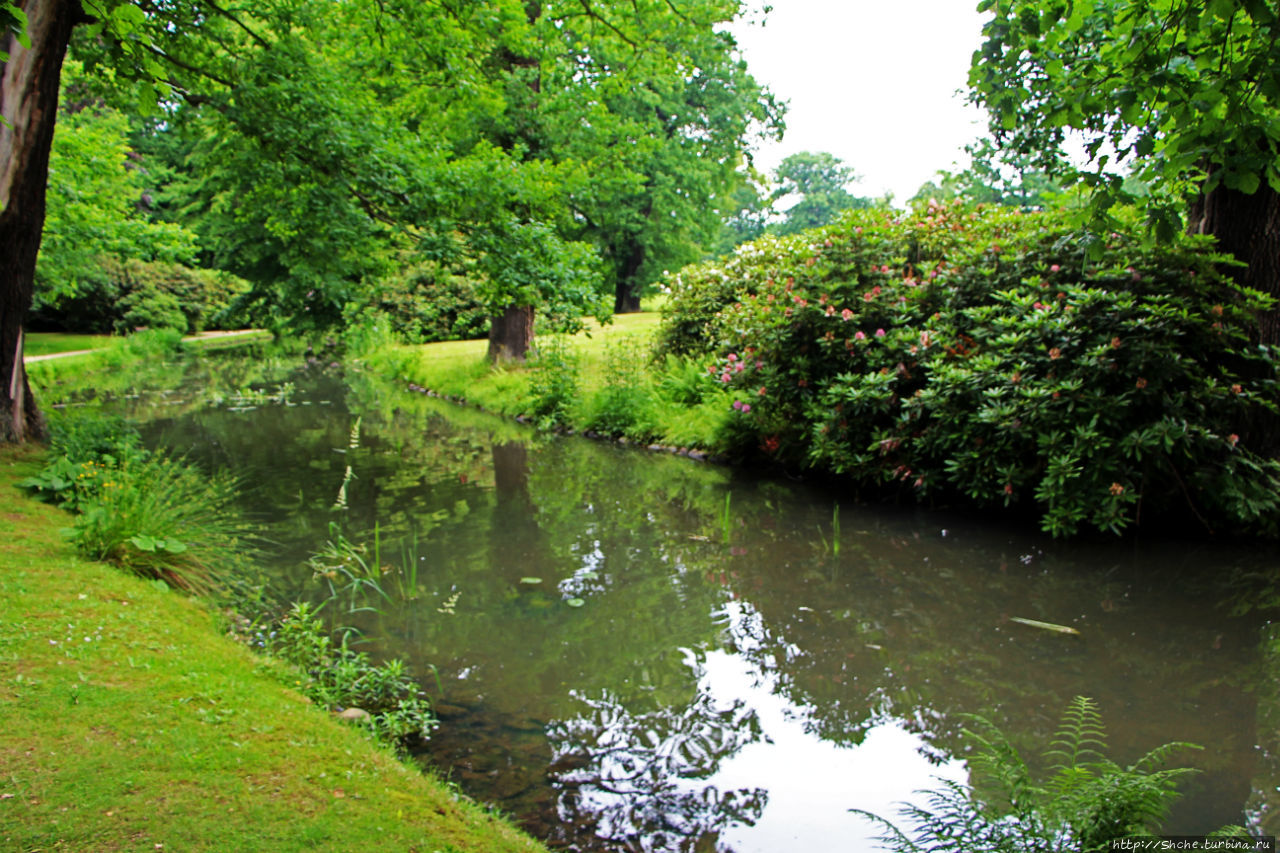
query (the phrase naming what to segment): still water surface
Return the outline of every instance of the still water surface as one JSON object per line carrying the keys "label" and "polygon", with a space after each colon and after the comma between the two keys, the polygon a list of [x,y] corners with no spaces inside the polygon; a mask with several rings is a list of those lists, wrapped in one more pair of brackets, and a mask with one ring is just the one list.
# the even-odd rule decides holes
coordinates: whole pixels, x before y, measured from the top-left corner
{"label": "still water surface", "polygon": [[[1257,549],[1146,541],[1061,545],[1029,531],[931,511],[858,506],[840,491],[582,439],[542,437],[517,425],[333,368],[304,369],[223,358],[195,364],[120,405],[147,421],[147,440],[242,475],[247,508],[269,538],[274,588],[279,596],[321,600],[330,592],[305,563],[337,527],[381,565],[387,598],[356,601],[377,610],[341,614],[341,622],[361,629],[373,654],[402,656],[421,676],[443,723],[419,756],[478,799],[495,804],[553,845],[570,850],[853,851],[874,849],[875,828],[850,808],[894,816],[897,805],[939,778],[966,780],[964,714],[980,714],[1003,728],[1028,756],[1045,748],[1069,699],[1086,694],[1101,704],[1114,758],[1126,764],[1164,741],[1190,741],[1208,748],[1187,758],[1204,771],[1189,784],[1166,829],[1191,834],[1250,819],[1266,825],[1279,779],[1258,710],[1276,701],[1259,654],[1262,619],[1230,615],[1225,577],[1272,567]],[[1071,626],[1078,637],[1027,626],[1012,616]]]}

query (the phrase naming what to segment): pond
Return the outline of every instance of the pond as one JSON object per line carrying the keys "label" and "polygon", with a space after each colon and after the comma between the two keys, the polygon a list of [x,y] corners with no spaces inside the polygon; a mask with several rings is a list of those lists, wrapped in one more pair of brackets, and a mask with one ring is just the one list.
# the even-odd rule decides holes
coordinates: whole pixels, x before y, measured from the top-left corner
{"label": "pond", "polygon": [[[336,532],[367,548],[385,596],[341,597],[326,607],[341,624],[358,629],[372,654],[406,658],[433,700],[442,724],[417,757],[477,799],[494,804],[554,847],[585,851],[854,851],[875,849],[876,828],[851,808],[894,817],[899,803],[941,779],[966,780],[966,715],[977,714],[1000,726],[1029,757],[1044,751],[1071,697],[1089,695],[1101,706],[1113,758],[1125,764],[1168,740],[1204,745],[1184,759],[1203,771],[1190,780],[1165,829],[1198,835],[1227,823],[1269,824],[1280,778],[1269,739],[1276,690],[1264,660],[1261,617],[1231,613],[1241,596],[1237,578],[1275,567],[1272,549],[1147,540],[1062,544],[1021,528],[941,512],[858,505],[839,490],[581,438],[551,437],[348,370],[222,356],[155,373],[148,387],[113,403],[145,421],[148,441],[242,476],[246,507],[268,539],[273,591],[281,597],[324,600],[331,591],[306,562]],[[1070,635],[1018,620],[1072,627]]]}

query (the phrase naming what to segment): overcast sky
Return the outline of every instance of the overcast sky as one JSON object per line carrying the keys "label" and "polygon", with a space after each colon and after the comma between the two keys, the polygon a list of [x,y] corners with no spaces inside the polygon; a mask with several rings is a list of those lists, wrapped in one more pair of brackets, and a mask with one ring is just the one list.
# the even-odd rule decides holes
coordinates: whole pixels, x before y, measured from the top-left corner
{"label": "overcast sky", "polygon": [[828,151],[842,160],[864,178],[850,189],[855,195],[879,196],[889,191],[901,205],[938,171],[967,161],[962,148],[983,132],[982,113],[967,104],[957,91],[965,88],[971,55],[981,42],[982,17],[975,10],[978,0],[775,0],[764,25],[739,23],[732,28],[755,79],[788,103],[785,140],[765,145],[756,153],[756,168],[769,172],[786,156],[801,151]]}

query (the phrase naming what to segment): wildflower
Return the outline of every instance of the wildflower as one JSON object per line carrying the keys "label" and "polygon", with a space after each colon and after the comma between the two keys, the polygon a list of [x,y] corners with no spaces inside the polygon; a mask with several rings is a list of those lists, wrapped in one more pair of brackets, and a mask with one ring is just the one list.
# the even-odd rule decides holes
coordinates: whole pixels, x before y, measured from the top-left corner
{"label": "wildflower", "polygon": [[1110,344],[1111,348],[1116,349],[1120,348],[1121,344],[1121,340],[1118,336],[1114,336],[1111,340]]}
{"label": "wildflower", "polygon": [[1056,273],[1060,271],[1061,267],[1057,264],[1054,264],[1049,267],[1051,273]]}
{"label": "wildflower", "polygon": [[826,308],[825,313],[826,316],[834,316],[835,310],[833,306],[828,305]]}
{"label": "wildflower", "polygon": [[741,411],[743,408],[743,403],[739,400],[734,400],[732,406],[734,410]]}
{"label": "wildflower", "polygon": [[1109,493],[1113,496],[1118,496],[1123,494],[1126,488],[1121,484],[1117,482],[1113,482],[1109,488]]}
{"label": "wildflower", "polygon": [[750,412],[751,408],[750,404],[743,403],[741,407],[741,411],[745,414]]}
{"label": "wildflower", "polygon": [[853,313],[851,309],[846,308],[841,311],[841,315],[843,320],[847,321],[853,317]]}
{"label": "wildflower", "polygon": [[758,391],[758,396],[765,396],[767,392],[767,388],[765,386],[761,386]]}
{"label": "wildflower", "polygon": [[886,264],[881,266],[880,271],[882,273],[890,273],[890,266]]}
{"label": "wildflower", "polygon": [[864,340],[866,336],[865,333],[860,330],[854,334],[854,340]]}
{"label": "wildflower", "polygon": [[879,328],[875,331],[875,335],[878,339],[884,337],[886,333],[883,328]]}
{"label": "wildflower", "polygon": [[1054,347],[1049,350],[1049,356],[1051,360],[1055,360],[1061,357],[1061,351],[1059,347]]}
{"label": "wildflower", "polygon": [[1004,493],[1007,495],[1012,495],[1014,492],[1014,486],[1010,483],[1006,483],[1003,488]]}
{"label": "wildflower", "polygon": [[730,353],[727,357],[727,361],[731,363],[735,362],[738,358],[736,354]]}
{"label": "wildflower", "polygon": [[720,381],[723,383],[728,383],[731,379],[730,373],[726,372],[720,376]]}
{"label": "wildflower", "polygon": [[798,387],[804,388],[808,386],[807,379],[802,378],[797,381]]}
{"label": "wildflower", "polygon": [[1224,310],[1222,305],[1215,305],[1210,309],[1214,316],[1222,316]]}
{"label": "wildflower", "polygon": [[1140,376],[1135,383],[1135,387],[1140,390],[1146,388],[1148,383],[1146,379]]}
{"label": "wildflower", "polygon": [[1228,442],[1234,448],[1238,444],[1239,438],[1238,434],[1231,433],[1227,438]]}
{"label": "wildflower", "polygon": [[1238,395],[1243,392],[1242,386],[1238,383],[1233,383],[1230,387],[1231,393]]}

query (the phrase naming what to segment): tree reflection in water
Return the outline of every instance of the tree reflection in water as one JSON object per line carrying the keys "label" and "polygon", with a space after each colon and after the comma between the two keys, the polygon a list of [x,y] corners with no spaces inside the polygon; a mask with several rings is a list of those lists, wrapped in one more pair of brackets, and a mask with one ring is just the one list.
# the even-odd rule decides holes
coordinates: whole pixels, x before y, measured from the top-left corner
{"label": "tree reflection in water", "polygon": [[756,712],[738,699],[728,704],[700,691],[688,705],[633,714],[612,694],[591,698],[574,694],[587,707],[579,716],[552,724],[547,731],[553,750],[552,777],[560,789],[559,808],[564,837],[553,840],[575,850],[575,838],[591,849],[600,849],[600,839],[624,851],[711,851],[723,849],[717,840],[726,827],[753,824],[763,814],[768,792],[761,788],[722,791],[704,781],[716,772],[721,762],[764,737]]}

